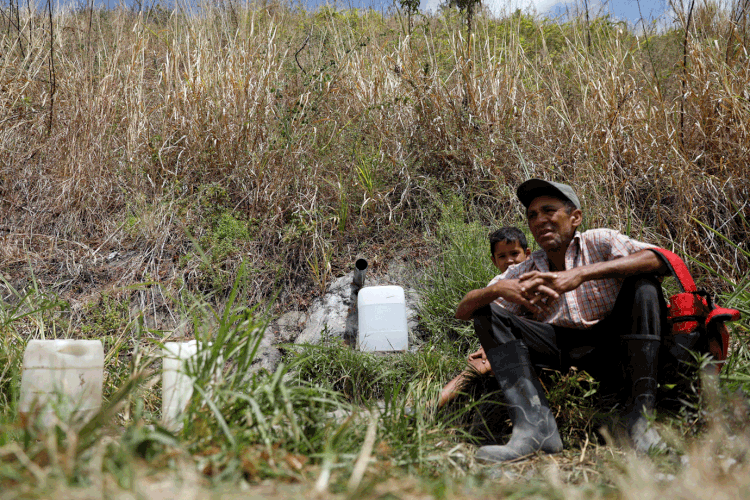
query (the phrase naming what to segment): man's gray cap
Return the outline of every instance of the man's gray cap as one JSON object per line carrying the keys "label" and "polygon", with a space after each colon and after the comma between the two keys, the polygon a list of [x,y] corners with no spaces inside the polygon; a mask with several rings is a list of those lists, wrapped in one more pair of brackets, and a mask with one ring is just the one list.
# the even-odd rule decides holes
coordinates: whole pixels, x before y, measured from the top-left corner
{"label": "man's gray cap", "polygon": [[517,190],[517,195],[522,204],[527,208],[536,197],[546,195],[568,200],[572,202],[577,209],[581,209],[581,205],[577,196],[571,187],[565,184],[548,181],[540,179],[531,179],[522,183]]}

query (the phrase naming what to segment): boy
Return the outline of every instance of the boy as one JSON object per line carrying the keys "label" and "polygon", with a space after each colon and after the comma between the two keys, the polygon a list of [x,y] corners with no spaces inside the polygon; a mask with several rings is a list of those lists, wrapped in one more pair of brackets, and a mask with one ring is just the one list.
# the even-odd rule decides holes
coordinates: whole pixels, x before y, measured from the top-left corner
{"label": "boy", "polygon": [[[520,229],[509,225],[491,233],[489,237],[490,242],[491,260],[496,268],[503,274],[510,266],[524,262],[531,252],[528,246],[526,237]],[[469,370],[464,370],[443,388],[438,404],[439,409],[457,396],[465,381],[471,374]],[[481,347],[479,350],[469,355],[468,362],[476,372],[482,375],[492,372],[484,351]]]}
{"label": "boy", "polygon": [[494,232],[489,236],[490,242],[491,256],[493,264],[503,273],[512,265],[523,262],[532,253],[528,248],[527,239],[521,230],[512,226],[504,227]]}

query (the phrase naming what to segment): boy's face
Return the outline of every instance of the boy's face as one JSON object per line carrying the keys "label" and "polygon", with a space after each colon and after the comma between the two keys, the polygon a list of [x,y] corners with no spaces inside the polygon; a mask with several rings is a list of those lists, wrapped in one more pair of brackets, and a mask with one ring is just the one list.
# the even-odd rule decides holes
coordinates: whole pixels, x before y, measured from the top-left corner
{"label": "boy's face", "polygon": [[517,264],[523,262],[531,254],[529,249],[523,249],[517,241],[512,242],[502,241],[495,243],[492,258],[493,263],[501,272],[505,272],[511,265]]}

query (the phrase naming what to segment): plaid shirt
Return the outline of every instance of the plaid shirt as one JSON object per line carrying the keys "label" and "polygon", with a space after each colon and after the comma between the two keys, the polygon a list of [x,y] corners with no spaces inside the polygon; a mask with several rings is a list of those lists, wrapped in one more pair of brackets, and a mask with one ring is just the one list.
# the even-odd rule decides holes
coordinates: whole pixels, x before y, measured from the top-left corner
{"label": "plaid shirt", "polygon": [[[516,315],[529,317],[534,320],[563,327],[582,329],[590,328],[608,315],[612,310],[622,284],[622,279],[610,278],[588,281],[548,303],[548,309],[538,315],[533,315],[524,307],[501,298],[494,302]],[[654,246],[630,238],[614,230],[606,229],[595,229],[576,233],[565,254],[565,269],[611,260],[629,255]],[[549,272],[549,263],[544,250],[536,250],[526,261],[512,266],[491,281],[490,285],[501,279],[516,279],[525,273],[533,271]]]}

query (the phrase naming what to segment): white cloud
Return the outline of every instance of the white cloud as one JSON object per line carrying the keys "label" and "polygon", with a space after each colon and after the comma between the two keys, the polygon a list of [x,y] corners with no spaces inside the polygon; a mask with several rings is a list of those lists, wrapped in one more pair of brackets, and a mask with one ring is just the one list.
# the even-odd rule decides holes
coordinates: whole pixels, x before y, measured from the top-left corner
{"label": "white cloud", "polygon": [[426,11],[432,12],[436,11],[439,4],[439,0],[421,0],[420,2],[420,6],[421,10]]}
{"label": "white cloud", "polygon": [[520,9],[526,11],[530,11],[538,13],[544,13],[555,4],[560,3],[560,0],[485,0],[485,4],[492,12],[496,13],[511,12]]}
{"label": "white cloud", "polygon": [[[616,19],[626,20],[632,24],[638,23],[642,16],[649,22],[655,19],[660,19],[664,22],[665,16],[669,9],[670,0],[607,0],[589,0],[585,2],[578,0],[480,0],[496,16],[508,15],[518,9],[526,12],[554,17],[567,14],[574,15],[581,14],[586,4],[592,16],[612,15]],[[434,12],[443,0],[422,0],[421,9]]]}
{"label": "white cloud", "polygon": [[[483,0],[484,5],[488,7],[494,14],[501,14],[515,11],[517,9],[539,13],[543,13],[556,4],[561,3],[561,0]],[[420,6],[422,10],[429,11],[435,11],[441,2],[441,0],[422,0]]]}

